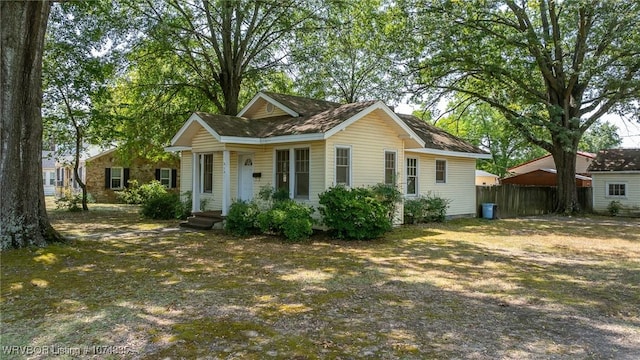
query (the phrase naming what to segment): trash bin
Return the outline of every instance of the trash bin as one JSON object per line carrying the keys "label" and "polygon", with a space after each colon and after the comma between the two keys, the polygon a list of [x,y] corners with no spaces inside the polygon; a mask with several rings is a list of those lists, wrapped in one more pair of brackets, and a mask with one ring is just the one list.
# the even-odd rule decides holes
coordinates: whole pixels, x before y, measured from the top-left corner
{"label": "trash bin", "polygon": [[486,219],[493,219],[494,217],[494,203],[483,203],[482,206],[482,210],[483,218]]}

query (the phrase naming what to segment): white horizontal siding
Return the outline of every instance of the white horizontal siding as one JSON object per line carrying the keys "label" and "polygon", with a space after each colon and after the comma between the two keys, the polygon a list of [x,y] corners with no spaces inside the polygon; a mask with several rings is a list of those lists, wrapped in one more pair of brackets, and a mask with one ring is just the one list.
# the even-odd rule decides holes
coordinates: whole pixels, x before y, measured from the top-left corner
{"label": "white horizontal siding", "polygon": [[243,116],[250,119],[260,119],[285,115],[289,115],[285,111],[275,105],[271,113],[267,112],[267,106],[268,102],[263,99],[258,99],[253,105]]}
{"label": "white horizontal siding", "polygon": [[[592,173],[593,208],[597,212],[606,212],[610,202],[615,200],[620,202],[625,207],[636,207],[640,206],[640,173],[632,173],[626,174],[611,172],[613,173]],[[626,197],[611,197],[607,196],[607,183],[624,183],[626,188]]]}
{"label": "white horizontal siding", "polygon": [[[449,207],[446,214],[450,216],[459,215],[476,214],[476,208],[475,169],[476,160],[472,159],[442,156],[424,155],[419,155],[411,153],[407,153],[407,157],[419,157],[419,191],[421,195],[432,194],[450,200]],[[435,170],[436,172],[436,160],[445,160],[447,165],[446,168],[446,183],[436,183]]]}
{"label": "white horizontal siding", "polygon": [[188,191],[192,191],[192,179],[193,181],[192,173],[193,169],[192,158],[192,151],[182,151],[180,155],[180,194],[184,193]]}
{"label": "white horizontal siding", "polygon": [[385,151],[397,151],[396,178],[399,186],[403,184],[404,165],[403,142],[399,137],[392,121],[388,116],[381,116],[380,111],[374,111],[351,125],[347,128],[331,137],[326,141],[327,167],[325,179],[326,186],[331,186],[335,184],[335,146],[351,146],[351,172],[352,186],[368,186],[384,182],[384,159]]}

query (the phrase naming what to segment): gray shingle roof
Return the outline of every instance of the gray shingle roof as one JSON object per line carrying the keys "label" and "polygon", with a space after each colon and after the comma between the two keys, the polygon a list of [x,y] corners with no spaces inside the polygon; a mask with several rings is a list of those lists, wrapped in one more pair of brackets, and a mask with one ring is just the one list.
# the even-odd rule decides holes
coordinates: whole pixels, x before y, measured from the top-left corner
{"label": "gray shingle roof", "polygon": [[399,114],[398,116],[425,142],[425,148],[437,149],[438,150],[461,152],[470,153],[486,154],[486,152],[475,146],[430,124],[412,115]]}
{"label": "gray shingle roof", "polygon": [[[378,102],[376,101],[367,101],[348,104],[344,104],[268,92],[262,92],[274,100],[298,113],[300,117],[293,117],[288,115],[258,119],[250,119],[225,115],[218,115],[201,112],[195,113],[221,136],[256,138],[267,138],[280,136],[324,133]],[[425,148],[447,151],[482,154],[487,154],[483,150],[463,140],[425,122],[412,115],[398,115],[400,119],[412,129],[425,143]]]}
{"label": "gray shingle roof", "polygon": [[298,96],[274,93],[272,92],[267,92],[263,91],[262,93],[268,96],[302,116],[314,114],[342,106],[342,104],[338,103],[321,100],[312,99]]}
{"label": "gray shingle roof", "polygon": [[265,119],[249,119],[224,115],[217,115],[200,112],[195,113],[201,118],[213,129],[222,136],[232,136],[258,138],[265,138],[279,136],[318,133],[323,133],[331,129],[375,103],[375,101],[368,101],[359,103],[347,104],[336,107],[314,114],[297,117],[284,116],[272,117]]}
{"label": "gray shingle roof", "polygon": [[589,172],[612,171],[640,171],[640,149],[607,149],[599,152],[589,168]]}

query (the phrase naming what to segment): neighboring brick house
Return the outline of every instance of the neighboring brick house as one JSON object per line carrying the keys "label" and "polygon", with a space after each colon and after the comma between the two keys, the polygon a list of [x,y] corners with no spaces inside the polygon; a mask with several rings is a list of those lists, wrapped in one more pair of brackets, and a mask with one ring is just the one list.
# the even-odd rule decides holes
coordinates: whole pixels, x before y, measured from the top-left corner
{"label": "neighboring brick house", "polygon": [[144,159],[136,157],[127,163],[123,163],[116,155],[115,148],[101,153],[86,160],[86,179],[87,191],[95,198],[97,202],[108,203],[112,203],[117,202],[116,191],[122,190],[127,187],[130,180],[137,180],[140,185],[147,183],[155,179],[159,181],[168,188],[178,191],[179,187],[179,172],[176,170],[180,167],[179,158],[173,160],[154,162]]}

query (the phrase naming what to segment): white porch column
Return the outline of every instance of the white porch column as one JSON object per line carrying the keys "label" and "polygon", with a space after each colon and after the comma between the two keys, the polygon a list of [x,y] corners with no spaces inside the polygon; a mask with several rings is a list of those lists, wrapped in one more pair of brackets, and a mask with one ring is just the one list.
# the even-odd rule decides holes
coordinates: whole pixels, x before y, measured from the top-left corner
{"label": "white porch column", "polygon": [[226,217],[231,202],[230,185],[230,150],[223,150],[223,167],[222,190],[222,215]]}
{"label": "white porch column", "polygon": [[192,153],[192,207],[191,212],[199,212],[200,208],[199,203],[200,205],[200,173],[199,169],[200,165],[199,158],[199,154],[195,153]]}

